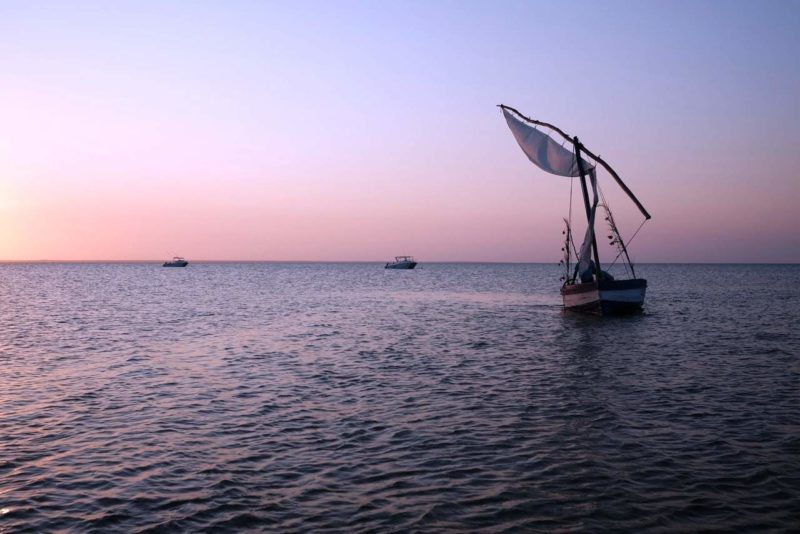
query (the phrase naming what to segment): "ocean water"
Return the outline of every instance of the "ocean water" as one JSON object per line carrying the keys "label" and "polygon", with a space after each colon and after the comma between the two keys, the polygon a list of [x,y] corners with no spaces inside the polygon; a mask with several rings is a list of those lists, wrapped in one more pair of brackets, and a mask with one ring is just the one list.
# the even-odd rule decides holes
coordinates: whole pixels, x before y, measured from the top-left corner
{"label": "ocean water", "polygon": [[645,313],[620,319],[565,315],[560,308],[558,269],[555,265],[425,264],[415,271],[390,271],[377,264],[191,264],[187,269],[166,269],[154,264],[0,264],[0,532],[153,532],[248,531],[301,532],[697,531],[702,529],[789,531],[800,522],[800,265],[642,265],[639,272],[650,281]]}

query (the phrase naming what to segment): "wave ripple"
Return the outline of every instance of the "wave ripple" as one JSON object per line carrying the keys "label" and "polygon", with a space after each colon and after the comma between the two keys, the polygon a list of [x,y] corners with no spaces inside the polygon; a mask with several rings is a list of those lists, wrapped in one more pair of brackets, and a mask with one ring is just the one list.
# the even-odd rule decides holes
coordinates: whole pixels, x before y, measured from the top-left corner
{"label": "wave ripple", "polygon": [[556,268],[542,265],[427,265],[416,271],[388,272],[370,264],[198,264],[186,269],[162,269],[149,265],[47,265],[0,265],[0,414],[0,531],[126,531],[135,532],[257,530],[292,532],[594,530],[791,530],[800,509],[800,339],[794,324],[800,310],[800,266],[642,266],[651,285],[646,314],[612,320],[563,315],[559,309]]}

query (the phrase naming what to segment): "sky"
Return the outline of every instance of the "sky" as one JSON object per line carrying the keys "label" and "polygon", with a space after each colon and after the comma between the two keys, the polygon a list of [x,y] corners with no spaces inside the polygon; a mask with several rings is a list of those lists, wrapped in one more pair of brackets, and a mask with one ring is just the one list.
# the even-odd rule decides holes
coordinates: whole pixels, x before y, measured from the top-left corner
{"label": "sky", "polygon": [[[159,260],[182,254],[191,260],[365,261],[412,253],[422,261],[558,262],[563,221],[569,210],[571,180],[543,173],[528,161],[512,137],[496,104],[509,104],[531,117],[558,125],[612,165],[653,216],[631,243],[632,259],[642,262],[800,262],[800,170],[800,3],[796,1],[433,1],[17,2],[0,0],[0,260]],[[631,237],[642,215],[606,174],[598,178],[624,236]],[[579,233],[581,211],[574,211]]]}

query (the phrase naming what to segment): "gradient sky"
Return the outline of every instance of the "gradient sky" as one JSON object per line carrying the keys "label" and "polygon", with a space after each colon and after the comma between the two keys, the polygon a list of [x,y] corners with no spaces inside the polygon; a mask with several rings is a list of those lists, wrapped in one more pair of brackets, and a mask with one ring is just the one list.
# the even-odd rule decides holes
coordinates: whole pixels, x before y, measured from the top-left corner
{"label": "gradient sky", "polygon": [[[562,221],[569,204],[570,180],[544,174],[526,160],[495,105],[502,102],[574,134],[610,162],[654,216],[632,244],[634,260],[649,262],[800,262],[800,29],[800,1],[539,2],[233,2],[0,2],[0,260],[159,260],[179,253],[191,259],[248,260],[384,260],[397,254],[414,254],[424,261],[559,261]],[[627,237],[642,217],[606,175],[600,182]]]}

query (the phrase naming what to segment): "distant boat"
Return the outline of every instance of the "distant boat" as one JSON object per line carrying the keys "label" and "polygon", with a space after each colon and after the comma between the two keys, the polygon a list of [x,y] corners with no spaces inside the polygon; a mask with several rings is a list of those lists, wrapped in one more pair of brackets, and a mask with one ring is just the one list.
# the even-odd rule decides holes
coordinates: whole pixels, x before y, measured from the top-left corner
{"label": "distant boat", "polygon": [[[546,172],[570,178],[579,177],[587,219],[587,228],[583,242],[579,250],[573,245],[571,224],[571,196],[569,218],[565,218],[565,242],[563,246],[564,256],[560,263],[565,267],[561,292],[564,308],[568,310],[592,312],[604,315],[639,311],[643,305],[647,283],[646,279],[637,278],[627,249],[604,197],[601,205],[605,211],[609,232],[608,238],[611,245],[616,247],[617,254],[608,267],[613,266],[619,258],[629,278],[618,280],[602,269],[595,235],[595,214],[599,199],[596,172],[597,165],[602,166],[636,205],[645,218],[641,225],[652,217],[612,168],[600,157],[596,156],[582,145],[577,137],[571,137],[553,125],[526,117],[515,109],[504,105],[500,105],[511,132],[529,160]],[[548,132],[537,130],[540,126],[560,135],[574,148],[574,152],[559,142],[551,138]],[[593,197],[591,205],[587,185],[587,175],[592,187]],[[572,271],[571,262],[573,251],[576,264]],[[591,161],[584,160],[582,155],[587,156]]]}
{"label": "distant boat", "polygon": [[390,262],[386,263],[385,268],[388,269],[413,269],[416,267],[417,263],[412,256],[396,256],[394,262]]}
{"label": "distant boat", "polygon": [[186,267],[189,262],[182,257],[175,256],[171,261],[167,261],[163,263],[163,267]]}

